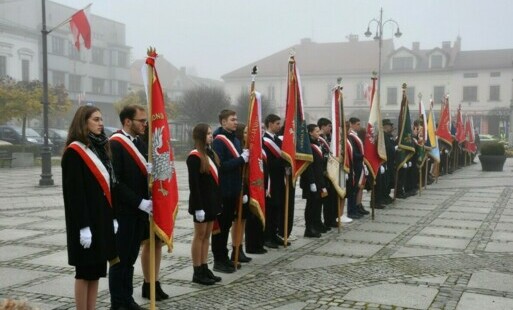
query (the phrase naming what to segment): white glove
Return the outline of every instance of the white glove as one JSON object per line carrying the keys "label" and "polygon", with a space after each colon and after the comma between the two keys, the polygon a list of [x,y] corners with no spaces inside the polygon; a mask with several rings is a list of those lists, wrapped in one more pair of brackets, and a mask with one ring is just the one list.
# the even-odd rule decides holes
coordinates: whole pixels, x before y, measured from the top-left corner
{"label": "white glove", "polygon": [[197,221],[202,222],[205,220],[205,214],[204,210],[196,210],[195,212],[195,216]]}
{"label": "white glove", "polygon": [[365,176],[368,176],[369,172],[366,166],[364,164],[363,169],[364,167],[364,172]]}
{"label": "white glove", "polygon": [[349,175],[347,174],[345,174],[345,180],[347,181],[349,179]]}
{"label": "white glove", "polygon": [[404,163],[403,166],[404,169],[408,168],[408,164],[406,163]]}
{"label": "white glove", "polygon": [[119,226],[117,219],[113,219],[113,221],[114,233],[116,234],[118,230]]}
{"label": "white glove", "polygon": [[153,166],[152,163],[146,163],[146,169],[148,174],[150,175],[152,174],[152,170]]}
{"label": "white glove", "polygon": [[245,204],[248,202],[248,196],[247,195],[243,195],[242,199],[242,203]]}
{"label": "white glove", "polygon": [[89,226],[81,229],[80,230],[80,244],[86,249],[90,248],[92,241],[92,234]]}
{"label": "white glove", "polygon": [[311,183],[313,184],[310,184],[310,191],[313,192],[317,192],[317,188],[315,183]]}
{"label": "white glove", "polygon": [[138,208],[143,211],[149,214],[150,215],[152,215],[153,206],[152,205],[152,201],[150,200],[142,199],[142,200]]}
{"label": "white glove", "polygon": [[380,170],[381,174],[384,174],[385,172],[385,167],[384,166],[380,166]]}
{"label": "white glove", "polygon": [[322,188],[321,190],[323,193],[327,193],[327,189],[326,188]]}
{"label": "white glove", "polygon": [[290,176],[292,173],[292,168],[290,166],[286,166],[288,167],[285,167],[285,172],[287,176]]}
{"label": "white glove", "polygon": [[448,154],[449,152],[446,148],[444,151],[445,154]]}
{"label": "white glove", "polygon": [[394,147],[396,151],[397,149],[398,151],[398,145],[397,145]]}
{"label": "white glove", "polygon": [[412,162],[408,162],[408,167],[412,167]]}
{"label": "white glove", "polygon": [[241,155],[241,158],[242,156],[246,164],[249,160],[249,151],[248,149],[244,149]]}

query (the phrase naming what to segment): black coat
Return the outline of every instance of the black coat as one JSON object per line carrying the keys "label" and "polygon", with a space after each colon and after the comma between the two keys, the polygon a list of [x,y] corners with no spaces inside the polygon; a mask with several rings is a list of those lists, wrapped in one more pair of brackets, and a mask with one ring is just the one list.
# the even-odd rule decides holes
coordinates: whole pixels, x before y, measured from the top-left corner
{"label": "black coat", "polygon": [[[242,185],[242,168],[245,162],[241,156],[235,157],[233,155],[225,144],[225,143],[215,138],[212,145],[220,160],[220,165],[219,174],[222,197],[239,197]],[[229,132],[220,127],[213,133],[214,139],[217,135],[221,134],[225,135],[233,144],[240,155],[242,152],[240,141],[236,138],[234,133]]]}
{"label": "black coat", "polygon": [[[73,266],[80,266],[103,263],[116,257],[113,221],[114,210],[109,204],[103,190],[95,177],[80,155],[73,149],[67,148],[64,153],[61,161],[62,173],[62,180],[65,214],[68,258],[68,263]],[[92,235],[92,242],[90,249],[84,249],[80,242],[80,229],[90,227]]]}
{"label": "black coat", "polygon": [[[301,175],[300,182],[300,186],[303,191],[303,198],[307,198],[306,193],[311,193],[310,188],[310,184],[315,183],[318,192],[314,193],[320,197],[321,189],[327,187],[326,180],[324,176],[325,171],[323,161],[324,163],[324,157],[316,151],[312,150],[313,157],[313,161],[306,169]],[[312,144],[319,145],[318,142],[310,140]]]}
{"label": "black coat", "polygon": [[[132,157],[121,144],[120,142],[111,139],[110,143],[112,154],[112,161],[114,170],[118,184],[116,185],[114,194],[116,197],[114,205],[117,214],[127,214],[138,215],[143,218],[147,218],[147,214],[144,212],[138,209],[142,199],[149,199],[148,184],[148,180]],[[138,142],[136,146],[142,155],[147,159],[147,146],[142,142]]]}
{"label": "black coat", "polygon": [[[270,186],[270,197],[268,197],[268,202],[274,205],[278,204],[281,205],[284,203],[285,193],[285,166],[286,162],[281,156],[277,156],[264,142],[262,146],[266,154],[269,179],[271,183]],[[272,140],[281,151],[282,142],[279,138],[275,138],[271,136],[266,132],[263,136]]]}
{"label": "black coat", "polygon": [[[197,155],[188,155],[186,162],[188,170],[189,184],[190,193],[188,210],[189,214],[194,215],[197,210],[205,210],[205,217],[206,221],[214,220],[221,211],[222,210],[221,203],[221,197],[220,188],[211,173],[200,173],[201,161]],[[212,151],[206,152],[215,163]],[[219,170],[219,166],[216,166]]]}

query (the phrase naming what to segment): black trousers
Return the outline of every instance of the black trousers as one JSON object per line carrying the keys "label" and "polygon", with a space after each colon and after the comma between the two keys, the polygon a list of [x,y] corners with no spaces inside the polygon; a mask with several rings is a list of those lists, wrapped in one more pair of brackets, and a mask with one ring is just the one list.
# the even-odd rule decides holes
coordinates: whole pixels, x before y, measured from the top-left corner
{"label": "black trousers", "polygon": [[216,234],[212,234],[211,241],[211,246],[215,262],[216,261],[224,261],[229,259],[228,254],[227,244],[230,230],[234,216],[237,205],[238,197],[222,197],[222,212],[218,215],[217,219],[219,224],[220,232]]}
{"label": "black trousers", "polygon": [[249,212],[246,222],[245,235],[245,242],[246,250],[250,249],[250,251],[255,250],[262,249],[264,244],[264,229],[262,224],[259,218],[251,212]]}
{"label": "black trousers", "polygon": [[[289,187],[288,214],[287,229],[287,236],[291,236],[290,235],[292,231],[294,219],[295,201],[295,187],[291,185]],[[284,235],[285,215],[284,208],[283,208],[279,215],[278,226],[278,234],[283,237]],[[283,207],[284,205],[285,201],[284,203],[283,201]]]}
{"label": "black trousers", "polygon": [[330,182],[332,182],[328,179],[326,179],[327,184],[330,184],[327,188],[328,196],[323,198],[322,199],[322,211],[324,224],[327,225],[333,224],[338,216],[338,195],[335,189]]}
{"label": "black trousers", "polygon": [[309,192],[306,200],[305,213],[305,223],[306,229],[310,229],[314,228],[315,229],[318,225],[322,223],[321,220],[321,200],[320,196],[318,192],[313,193]]}
{"label": "black trousers", "polygon": [[281,200],[266,198],[266,209],[265,218],[266,222],[265,229],[265,239],[270,240],[275,236],[278,232],[279,221],[280,217],[283,218],[283,205],[280,205]]}
{"label": "black trousers", "polygon": [[127,306],[134,301],[133,296],[133,281],[134,265],[138,257],[141,242],[143,234],[143,228],[146,226],[143,219],[137,215],[119,215],[117,219],[119,226],[116,236],[116,247],[120,261],[109,268],[109,287],[111,299],[112,307]]}

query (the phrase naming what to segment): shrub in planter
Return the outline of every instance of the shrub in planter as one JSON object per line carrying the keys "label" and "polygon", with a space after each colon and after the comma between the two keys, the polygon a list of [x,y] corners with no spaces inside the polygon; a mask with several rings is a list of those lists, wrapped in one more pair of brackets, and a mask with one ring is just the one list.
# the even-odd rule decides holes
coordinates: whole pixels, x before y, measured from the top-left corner
{"label": "shrub in planter", "polygon": [[504,145],[496,141],[490,141],[481,145],[481,149],[480,151],[481,155],[479,157],[482,167],[482,171],[503,171],[503,166],[506,160],[505,151]]}

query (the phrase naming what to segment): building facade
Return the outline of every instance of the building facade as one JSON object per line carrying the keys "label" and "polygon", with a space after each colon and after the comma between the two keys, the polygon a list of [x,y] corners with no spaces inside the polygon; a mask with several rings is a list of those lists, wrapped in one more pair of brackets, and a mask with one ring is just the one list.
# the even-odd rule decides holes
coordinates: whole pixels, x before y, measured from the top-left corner
{"label": "building facade", "polygon": [[[125,30],[124,24],[95,15],[89,13],[88,17],[92,33],[92,47],[88,50],[83,47],[79,51],[75,48],[68,22],[53,31],[47,36],[48,48],[48,81],[50,85],[64,85],[69,93],[69,97],[76,105],[90,103],[99,106],[102,110],[106,124],[118,125],[119,121],[113,108],[113,104],[127,94],[130,81],[130,47],[126,45]],[[16,80],[42,80],[42,10],[41,1],[25,0],[0,3],[0,75],[7,75],[12,77]],[[68,18],[79,9],[69,7],[46,0],[46,18],[47,30],[50,30]]]}
{"label": "building facade", "polygon": [[[452,42],[442,42],[441,46],[422,50],[419,42],[414,42],[410,48],[402,47],[396,49],[392,39],[383,40],[381,86],[380,98],[383,117],[397,120],[402,94],[402,84],[407,83],[407,91],[413,118],[418,115],[417,108],[420,94],[427,107],[431,97],[434,101],[434,111],[439,114],[442,97],[449,94],[453,114],[461,103],[463,113],[474,116],[474,123],[480,132],[498,135],[501,131],[506,133],[510,132],[509,121],[510,104],[513,97],[513,49],[499,50],[461,51],[461,37]],[[291,52],[294,51],[301,78],[305,110],[308,122],[314,122],[320,117],[330,115],[330,92],[338,77],[342,78],[344,105],[347,117],[356,116],[366,123],[369,115],[369,106],[366,95],[373,71],[378,72],[378,41],[360,41],[357,36],[350,34],[348,42],[324,43],[317,43],[305,38],[298,44],[226,74],[222,77],[226,84],[226,89],[232,98],[236,98],[240,93],[249,87],[248,72],[253,65],[258,65],[257,89],[270,99],[279,114],[285,114],[287,71],[287,61]]]}

